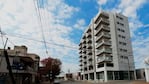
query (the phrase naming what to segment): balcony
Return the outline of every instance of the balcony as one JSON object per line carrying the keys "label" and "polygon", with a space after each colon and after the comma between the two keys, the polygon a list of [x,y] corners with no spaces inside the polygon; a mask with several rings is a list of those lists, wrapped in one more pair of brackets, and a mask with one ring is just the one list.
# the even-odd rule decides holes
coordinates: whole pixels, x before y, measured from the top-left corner
{"label": "balcony", "polygon": [[78,65],[81,66],[83,66],[83,64]]}
{"label": "balcony", "polygon": [[87,49],[92,49],[92,45],[90,44],[88,44],[87,47]]}
{"label": "balcony", "polygon": [[92,51],[88,51],[87,54],[88,55],[92,55]]}
{"label": "balcony", "polygon": [[83,49],[82,48],[82,46],[79,46],[79,50]]}
{"label": "balcony", "polygon": [[80,50],[79,53],[80,55],[82,52],[82,50]]}
{"label": "balcony", "polygon": [[102,12],[97,16],[96,17],[95,23],[97,23],[98,22],[100,18],[104,18],[108,19],[109,17],[108,13]]}
{"label": "balcony", "polygon": [[91,38],[92,34],[91,36],[91,32],[87,33],[86,36],[87,38]]}
{"label": "balcony", "polygon": [[105,25],[100,25],[102,26],[97,26],[96,30],[97,29],[95,32],[95,36],[99,35],[97,34],[100,33],[101,30],[108,31],[109,32],[110,31],[110,27]]}
{"label": "balcony", "polygon": [[99,56],[97,59],[97,63],[106,62],[111,62],[112,60],[112,56],[104,55],[103,56]]}
{"label": "balcony", "polygon": [[96,49],[98,49],[101,45],[110,46],[111,46],[111,41],[107,41],[103,40],[99,42],[96,44]]}
{"label": "balcony", "polygon": [[96,55],[101,55],[99,54],[106,53],[111,54],[112,53],[112,49],[110,48],[101,48],[103,49],[99,49],[96,51]]}
{"label": "balcony", "polygon": [[83,60],[81,58],[79,62],[82,62]]}
{"label": "balcony", "polygon": [[81,47],[86,48],[86,44],[82,44],[84,45]]}
{"label": "balcony", "polygon": [[90,38],[85,41],[88,43],[92,43],[92,42],[91,38]]}
{"label": "balcony", "polygon": [[97,37],[96,35],[96,42],[98,42],[102,37],[110,39],[108,38],[111,38],[111,35],[109,33],[105,32],[101,32],[100,35],[99,33]]}
{"label": "balcony", "polygon": [[79,58],[82,58],[82,55],[80,55]]}
{"label": "balcony", "polygon": [[102,24],[109,25],[109,20],[104,18],[100,18],[100,19],[95,25],[95,31],[98,27],[99,26]]}
{"label": "balcony", "polygon": [[86,51],[86,50],[84,50],[83,52],[85,55]]}
{"label": "balcony", "polygon": [[88,58],[89,61],[92,61],[93,60],[91,55],[89,55]]}
{"label": "balcony", "polygon": [[87,33],[90,33],[91,32],[91,28],[90,27],[87,31]]}
{"label": "balcony", "polygon": [[92,61],[89,61],[88,63],[88,67],[89,66],[93,65]]}
{"label": "balcony", "polygon": [[84,45],[86,43],[86,39],[84,39],[83,42]]}
{"label": "balcony", "polygon": [[87,57],[85,54],[83,58],[86,59]]}

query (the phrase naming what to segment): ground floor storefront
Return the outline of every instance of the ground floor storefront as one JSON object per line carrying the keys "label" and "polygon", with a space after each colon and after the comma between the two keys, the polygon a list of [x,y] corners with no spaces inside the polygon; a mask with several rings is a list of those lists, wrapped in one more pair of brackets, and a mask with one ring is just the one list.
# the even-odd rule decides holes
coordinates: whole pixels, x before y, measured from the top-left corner
{"label": "ground floor storefront", "polygon": [[[84,80],[95,80],[107,82],[109,80],[134,80],[135,79],[135,75],[134,71],[102,71],[100,72],[96,72],[96,75],[95,73],[91,72],[93,73],[86,73],[81,75],[81,79]],[[93,75],[95,74],[96,76]]]}

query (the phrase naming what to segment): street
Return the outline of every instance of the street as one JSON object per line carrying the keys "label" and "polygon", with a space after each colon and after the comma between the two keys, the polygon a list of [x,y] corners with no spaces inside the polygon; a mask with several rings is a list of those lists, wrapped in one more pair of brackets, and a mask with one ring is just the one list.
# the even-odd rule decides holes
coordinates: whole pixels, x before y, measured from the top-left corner
{"label": "street", "polygon": [[[149,84],[149,83],[147,83],[144,81],[113,81],[105,83],[93,83],[89,82],[77,81],[62,81],[58,84]],[[47,82],[48,83],[41,83],[44,84],[51,84]]]}

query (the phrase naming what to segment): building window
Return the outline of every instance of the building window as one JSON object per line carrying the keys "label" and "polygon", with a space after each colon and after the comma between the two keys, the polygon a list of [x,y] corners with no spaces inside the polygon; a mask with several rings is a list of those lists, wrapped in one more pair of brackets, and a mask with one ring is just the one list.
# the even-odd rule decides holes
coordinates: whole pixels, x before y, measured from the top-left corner
{"label": "building window", "polygon": [[121,19],[119,20],[123,20],[123,18],[117,15],[116,14],[116,18]]}
{"label": "building window", "polygon": [[113,63],[106,63],[106,66],[109,67],[113,67],[114,66]]}
{"label": "building window", "polygon": [[127,43],[119,41],[119,44],[124,45],[128,44]]}
{"label": "building window", "polygon": [[125,32],[125,30],[120,28],[118,28],[118,31]]}
{"label": "building window", "polygon": [[126,37],[122,35],[119,34],[118,37],[125,39]]}
{"label": "building window", "polygon": [[127,52],[127,49],[124,49],[120,48],[120,51],[123,52]]}
{"label": "building window", "polygon": [[102,64],[98,64],[98,68],[104,67],[104,66],[103,62]]}
{"label": "building window", "polygon": [[119,25],[124,26],[124,24],[119,22],[116,23]]}

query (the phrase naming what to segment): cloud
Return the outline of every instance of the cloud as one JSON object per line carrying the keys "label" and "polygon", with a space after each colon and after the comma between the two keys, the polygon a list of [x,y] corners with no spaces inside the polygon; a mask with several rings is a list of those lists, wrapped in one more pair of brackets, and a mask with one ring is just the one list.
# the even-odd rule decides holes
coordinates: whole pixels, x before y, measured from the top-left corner
{"label": "cloud", "polygon": [[97,3],[100,5],[105,5],[107,2],[107,0],[97,0]]}
{"label": "cloud", "polygon": [[75,23],[74,28],[81,30],[83,30],[87,27],[85,25],[86,23],[84,19],[79,19],[78,21],[77,19],[76,25]]}
{"label": "cloud", "polygon": [[141,6],[142,8],[142,5],[148,0],[121,0],[120,4],[119,4],[118,8],[122,10],[121,11],[123,14],[132,18],[137,18],[137,11]]}
{"label": "cloud", "polygon": [[75,73],[73,72],[79,71],[79,65],[77,64],[70,63],[66,63],[64,62],[62,67],[64,68],[62,69],[68,73],[70,70],[70,73]]}
{"label": "cloud", "polygon": [[[49,56],[53,56],[52,57],[61,59],[65,58],[69,59],[70,54],[72,57],[73,58],[77,59],[78,58],[75,53],[75,50],[77,53],[77,48],[75,47],[79,44],[74,43],[69,36],[74,30],[71,26],[65,25],[65,20],[70,18],[72,17],[74,13],[79,11],[79,8],[74,7],[67,4],[62,0],[56,0],[58,1],[52,0],[47,0],[46,4],[44,4],[44,7],[46,8],[41,7],[40,9],[42,21],[43,30],[45,38],[48,43],[47,42],[48,55],[44,52],[46,51],[43,43],[38,42],[33,40],[29,40],[23,39],[21,38],[36,39],[42,41],[43,41],[42,36],[40,25],[40,23],[38,15],[35,10],[37,6],[35,8],[33,0],[15,0],[11,1],[7,0],[1,0],[0,5],[0,10],[1,8],[0,15],[0,21],[2,29],[7,35],[11,41],[16,45],[26,45],[28,48],[30,53],[35,53],[37,54],[43,59]],[[73,65],[77,66],[76,62],[71,62],[71,65]],[[79,22],[81,28],[81,24],[84,24],[83,20]],[[70,67],[67,66],[62,67],[66,70]],[[9,41],[8,46],[13,47],[13,46]],[[65,62],[64,65],[66,64],[66,65],[70,64]],[[79,69],[75,69],[76,72]],[[1,48],[3,48],[1,44]],[[77,68],[79,67],[75,67],[73,68]]]}
{"label": "cloud", "polygon": [[149,48],[148,44],[149,46],[149,37],[145,38],[144,38],[140,35],[141,36],[137,36],[139,37],[133,41],[133,47],[134,55],[136,66],[136,68],[141,68],[145,67],[145,66],[144,62],[145,58],[149,57],[149,51],[148,53]]}

